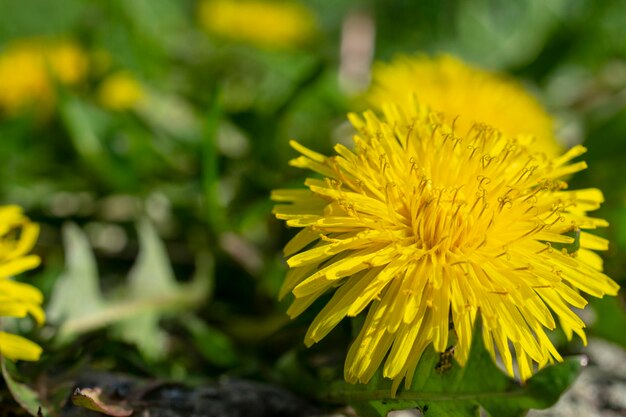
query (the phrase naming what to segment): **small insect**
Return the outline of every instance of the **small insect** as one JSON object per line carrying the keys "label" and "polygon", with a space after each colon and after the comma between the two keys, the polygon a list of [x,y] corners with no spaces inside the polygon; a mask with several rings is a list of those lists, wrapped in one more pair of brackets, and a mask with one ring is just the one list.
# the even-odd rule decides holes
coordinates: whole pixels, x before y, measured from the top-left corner
{"label": "small insect", "polygon": [[451,369],[453,364],[452,359],[454,355],[455,345],[451,345],[453,346],[448,347],[444,352],[440,353],[440,358],[439,362],[435,365],[435,371],[441,374],[446,372]]}

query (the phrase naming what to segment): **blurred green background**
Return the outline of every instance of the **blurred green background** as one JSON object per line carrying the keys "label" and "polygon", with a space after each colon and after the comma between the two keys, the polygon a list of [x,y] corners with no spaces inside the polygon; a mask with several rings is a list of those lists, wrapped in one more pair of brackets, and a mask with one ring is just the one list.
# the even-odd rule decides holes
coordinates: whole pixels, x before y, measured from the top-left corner
{"label": "blurred green background", "polygon": [[[302,348],[302,336],[314,311],[289,324],[284,313],[288,300],[277,302],[276,295],[286,270],[280,250],[292,232],[271,217],[270,189],[301,185],[305,173],[286,165],[295,154],[287,144],[293,138],[320,152],[330,154],[333,144],[350,136],[345,113],[364,108],[357,97],[367,86],[371,61],[389,59],[398,53],[449,52],[485,68],[507,72],[520,79],[558,120],[559,137],[566,146],[584,142],[590,168],[572,178],[571,187],[600,187],[607,200],[595,216],[607,218],[612,226],[603,232],[613,244],[605,257],[607,274],[623,285],[626,281],[626,173],[626,2],[620,0],[430,1],[369,1],[323,0],[295,3],[268,3],[265,9],[237,10],[230,25],[218,25],[210,19],[212,7],[230,8],[229,1],[161,0],[0,0],[0,202],[20,204],[43,228],[36,251],[43,257],[43,266],[25,277],[44,291],[49,307],[48,327],[36,330],[21,322],[20,329],[46,348],[42,364],[65,369],[75,363],[145,375],[192,380],[227,374],[266,380],[279,380],[276,364],[285,363],[289,352]],[[589,315],[590,333],[626,347],[626,320],[623,291],[618,299],[595,301]],[[341,353],[348,339],[335,336]]]}

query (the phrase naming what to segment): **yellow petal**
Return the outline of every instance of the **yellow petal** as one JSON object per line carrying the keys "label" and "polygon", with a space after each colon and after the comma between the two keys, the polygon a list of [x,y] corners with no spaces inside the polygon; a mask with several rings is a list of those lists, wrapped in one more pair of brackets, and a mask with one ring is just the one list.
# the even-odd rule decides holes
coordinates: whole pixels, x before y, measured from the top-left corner
{"label": "yellow petal", "polygon": [[0,264],[0,278],[4,278],[14,276],[20,273],[37,267],[41,262],[40,258],[35,255],[30,255],[11,260],[11,261]]}
{"label": "yellow petal", "polygon": [[0,332],[0,354],[8,359],[13,360],[37,361],[40,357],[43,349],[38,345],[20,336],[4,332]]}

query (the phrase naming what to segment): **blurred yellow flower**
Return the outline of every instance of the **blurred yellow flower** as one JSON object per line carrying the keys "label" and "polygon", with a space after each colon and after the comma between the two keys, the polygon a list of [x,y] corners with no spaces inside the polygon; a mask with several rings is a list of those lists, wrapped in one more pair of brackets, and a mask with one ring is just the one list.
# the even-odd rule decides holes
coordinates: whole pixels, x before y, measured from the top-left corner
{"label": "blurred yellow flower", "polygon": [[98,94],[99,100],[103,106],[113,110],[120,111],[133,109],[145,99],[145,93],[143,88],[139,81],[127,72],[118,72],[111,75],[105,79],[99,89]]}
{"label": "blurred yellow flower", "polygon": [[502,74],[497,74],[473,67],[449,55],[443,55],[433,58],[422,55],[418,56],[400,56],[390,63],[377,63],[373,71],[371,88],[367,95],[367,102],[378,111],[386,103],[395,103],[403,106],[410,105],[414,95],[422,103],[443,114],[449,124],[454,120],[457,133],[464,135],[474,122],[485,123],[510,136],[529,135],[519,140],[534,141],[533,147],[553,156],[559,154],[561,147],[556,140],[553,120],[536,99],[526,92],[522,85]]}
{"label": "blurred yellow flower", "polygon": [[354,151],[336,144],[336,156],[327,157],[291,142],[301,156],[291,161],[292,166],[311,170],[324,177],[305,180],[306,189],[275,190],[271,198],[282,203],[274,207],[274,214],[292,227],[303,228],[284,248],[289,268],[280,296],[292,292],[295,298],[287,313],[294,318],[325,293],[335,293],[312,323],[304,339],[309,346],[325,337],[342,319],[367,312],[367,317],[346,358],[345,375],[346,381],[367,383],[383,363],[383,375],[394,380],[394,391],[404,378],[408,387],[422,353],[431,344],[438,353],[450,348],[450,332],[456,333],[454,356],[462,366],[467,360],[477,316],[482,318],[482,337],[494,361],[498,351],[509,374],[514,375],[514,356],[522,381],[550,362],[563,360],[545,332],[556,328],[556,318],[569,339],[575,332],[585,341],[584,323],[570,307],[583,308],[587,302],[578,291],[597,297],[616,294],[619,286],[602,272],[602,260],[593,250],[606,250],[609,242],[587,231],[608,225],[605,220],[589,217],[586,213],[598,208],[604,197],[599,189],[568,190],[564,178],[587,167],[584,162],[570,162],[585,151],[581,145],[554,159],[484,124],[475,124],[461,135],[434,112],[413,102],[402,107],[384,106],[381,118],[370,112],[349,117],[357,132]]}
{"label": "blurred yellow flower", "polygon": [[[12,280],[12,276],[37,267],[41,261],[38,256],[28,254],[34,245],[39,233],[39,227],[23,215],[21,208],[14,206],[1,206],[0,211],[0,317],[16,317],[20,318],[31,315],[39,325],[45,323],[45,314],[41,307],[43,296],[39,290],[30,285]],[[0,331],[0,355],[12,360],[38,360],[42,350],[38,345],[20,336]]]}
{"label": "blurred yellow flower", "polygon": [[311,11],[301,4],[290,1],[250,0],[203,0],[199,6],[199,18],[201,25],[211,33],[226,38],[238,41],[246,42],[265,48],[287,48],[297,46],[309,40],[314,34],[316,27],[315,19]]}
{"label": "blurred yellow flower", "polygon": [[0,54],[0,109],[10,114],[14,114],[28,106],[32,106],[40,112],[47,112],[53,107],[55,100],[54,81],[67,85],[72,85],[82,80],[86,75],[88,63],[86,56],[79,46],[70,41],[56,41],[41,39],[17,40],[5,46]]}

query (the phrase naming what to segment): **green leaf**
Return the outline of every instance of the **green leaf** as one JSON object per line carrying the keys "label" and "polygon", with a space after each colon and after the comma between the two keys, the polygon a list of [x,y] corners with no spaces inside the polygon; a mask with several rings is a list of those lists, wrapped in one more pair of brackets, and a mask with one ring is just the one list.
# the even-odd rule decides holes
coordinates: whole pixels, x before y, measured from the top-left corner
{"label": "green leaf", "polygon": [[481,407],[492,417],[514,417],[523,416],[530,408],[541,409],[552,406],[576,378],[582,366],[580,358],[568,358],[562,363],[547,367],[530,379],[523,385],[505,375],[493,362],[484,345],[481,336],[474,338],[469,360],[464,368],[453,362],[450,368],[442,371],[440,365],[441,355],[430,348],[425,352],[416,370],[412,384],[409,389],[399,391],[395,397],[391,397],[391,380],[383,378],[380,369],[368,385],[351,385],[344,382],[338,382],[332,385],[327,398],[335,401],[342,398],[350,403],[362,417],[373,417],[386,416],[389,411],[405,409],[418,408],[429,417],[464,417],[477,416]]}
{"label": "green leaf", "polygon": [[15,371],[13,363],[4,358],[0,358],[3,378],[11,394],[17,403],[25,410],[33,416],[44,415],[42,416],[47,417],[52,413],[45,407],[42,404],[38,394],[26,385],[17,381],[12,375]]}
{"label": "green leaf", "polygon": [[597,316],[595,321],[590,330],[592,335],[601,337],[614,343],[617,343],[626,349],[626,332],[623,330],[626,329],[626,310],[618,297],[604,297],[603,299],[591,299],[591,305]]}
{"label": "green leaf", "polygon": [[211,98],[211,102],[204,121],[202,140],[202,185],[206,207],[207,219],[212,230],[216,234],[220,234],[228,229],[228,218],[224,207],[221,203],[219,197],[219,154],[217,144],[217,135],[220,122],[221,113],[220,100],[220,90],[215,90]]}
{"label": "green leaf", "polygon": [[[2,10],[0,14],[0,42],[5,43],[7,38],[28,37],[35,34],[39,36],[54,35],[71,32],[73,26],[78,24],[83,20],[82,8],[85,3],[80,0],[59,0],[52,3],[46,0],[34,0],[27,3],[20,1],[9,1],[5,0],[1,2]],[[37,13],[32,12],[37,9]]]}
{"label": "green leaf", "polygon": [[238,360],[238,356],[235,348],[229,336],[212,326],[208,325],[203,321],[194,316],[189,315],[183,319],[183,325],[187,328],[200,352],[204,358],[213,364],[222,367],[231,367],[237,364]]}
{"label": "green leaf", "polygon": [[78,154],[89,161],[97,161],[104,156],[104,150],[101,142],[95,130],[93,117],[90,117],[85,104],[80,101],[77,97],[68,94],[62,96],[62,100],[60,110],[63,119],[70,135],[70,138]]}
{"label": "green leaf", "polygon": [[135,0],[130,2],[126,1],[117,1],[117,7],[119,7],[125,12],[126,18],[132,21],[133,27],[137,32],[142,34],[142,41],[150,41],[154,47],[161,47],[170,45],[176,36],[180,36],[180,32],[188,28],[185,18],[185,14],[181,3],[175,0]]}
{"label": "green leaf", "polygon": [[323,392],[326,388],[323,378],[316,378],[309,367],[306,366],[299,354],[297,349],[291,349],[282,355],[276,363],[276,375],[278,380],[283,386],[290,387],[295,392],[309,397],[313,393]]}
{"label": "green leaf", "polygon": [[100,291],[98,274],[96,262],[87,237],[75,223],[66,223],[63,227],[63,235],[66,264],[65,271],[58,279],[48,306],[47,315],[50,322],[57,323],[75,317],[82,317],[97,313],[103,309],[105,302]]}
{"label": "green leaf", "polygon": [[[171,265],[168,260],[167,252],[153,227],[147,219],[143,219],[138,224],[138,230],[140,251],[136,262],[128,275],[128,295],[136,301],[163,298],[176,293],[177,285]],[[117,334],[124,340],[137,346],[147,358],[159,359],[164,356],[166,348],[167,338],[164,332],[158,327],[161,314],[159,310],[153,309],[148,311],[140,312],[120,322],[116,329]]]}
{"label": "green leaf", "polygon": [[207,254],[198,257],[196,272],[191,282],[187,284],[181,284],[176,281],[164,247],[153,227],[146,219],[138,223],[140,250],[138,258],[129,275],[127,287],[119,292],[125,295],[120,299],[104,296],[99,289],[98,278],[95,261],[86,236],[76,225],[69,224],[64,227],[64,235],[66,246],[66,271],[59,279],[53,291],[49,312],[51,319],[61,323],[56,337],[59,343],[66,343],[78,335],[108,326],[113,326],[113,331],[120,337],[136,345],[147,358],[158,359],[165,351],[166,335],[159,326],[160,317],[178,311],[187,311],[201,305],[209,295],[211,282],[212,258]]}
{"label": "green leaf", "polygon": [[110,116],[79,98],[59,88],[60,98],[59,109],[61,117],[75,151],[80,156],[86,170],[96,174],[101,181],[118,190],[136,190],[138,183],[135,170],[116,162],[112,157],[102,138],[106,126]]}
{"label": "green leaf", "polygon": [[490,1],[483,0],[468,2],[460,2],[456,12],[456,25],[453,36],[449,36],[439,47],[465,57],[472,61],[486,65],[492,68],[518,65],[532,60],[549,37],[554,28],[573,5],[571,0],[560,0],[549,2],[534,0],[507,3],[507,7],[494,7]]}

